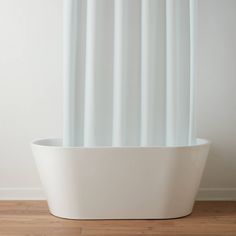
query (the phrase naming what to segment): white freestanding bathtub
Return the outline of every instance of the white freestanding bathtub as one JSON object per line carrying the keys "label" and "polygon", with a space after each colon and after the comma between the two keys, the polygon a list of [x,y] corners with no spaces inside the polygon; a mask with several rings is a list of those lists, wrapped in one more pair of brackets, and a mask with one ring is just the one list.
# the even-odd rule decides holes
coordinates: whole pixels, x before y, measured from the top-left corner
{"label": "white freestanding bathtub", "polygon": [[62,139],[40,139],[32,142],[32,148],[41,179],[47,198],[49,207],[52,214],[59,217],[74,219],[161,219],[181,217],[190,214],[192,210],[207,157],[210,144],[208,140],[198,139],[196,145],[190,146],[162,147],[62,147]]}

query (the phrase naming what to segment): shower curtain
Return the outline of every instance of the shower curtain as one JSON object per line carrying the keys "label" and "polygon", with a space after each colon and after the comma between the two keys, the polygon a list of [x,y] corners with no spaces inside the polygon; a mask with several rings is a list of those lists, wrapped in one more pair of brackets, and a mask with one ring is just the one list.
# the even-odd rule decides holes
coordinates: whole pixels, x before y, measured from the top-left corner
{"label": "shower curtain", "polygon": [[96,146],[159,146],[192,145],[195,141],[195,122],[196,40],[196,0],[64,0],[64,124],[63,145],[68,146],[83,146],[87,147]]}

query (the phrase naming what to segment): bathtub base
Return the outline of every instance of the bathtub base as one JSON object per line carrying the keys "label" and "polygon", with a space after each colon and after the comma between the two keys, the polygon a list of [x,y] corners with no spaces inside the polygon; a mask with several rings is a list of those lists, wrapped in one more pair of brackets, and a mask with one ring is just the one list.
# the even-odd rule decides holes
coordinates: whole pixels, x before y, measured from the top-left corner
{"label": "bathtub base", "polygon": [[97,147],[92,148],[76,147],[62,147],[60,139],[46,139],[36,141],[32,143],[32,148],[33,152],[48,202],[49,208],[52,214],[59,217],[73,219],[160,219],[175,218],[185,216],[191,213],[207,157],[209,148],[209,142],[205,140],[199,139],[197,144],[193,146],[181,147],[125,147],[120,148],[110,147]]}

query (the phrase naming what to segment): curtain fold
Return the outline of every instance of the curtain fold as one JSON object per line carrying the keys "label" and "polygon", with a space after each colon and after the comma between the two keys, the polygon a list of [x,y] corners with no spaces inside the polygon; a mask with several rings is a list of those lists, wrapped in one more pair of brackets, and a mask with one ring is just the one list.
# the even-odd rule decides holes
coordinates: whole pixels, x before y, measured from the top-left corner
{"label": "curtain fold", "polygon": [[114,79],[113,94],[113,146],[136,146],[140,144],[140,89],[140,54],[141,50],[140,45],[140,37],[141,31],[140,24],[141,8],[140,1],[132,0],[115,0],[114,16],[115,20],[114,27],[114,68],[113,79]]}
{"label": "curtain fold", "polygon": [[142,0],[141,29],[141,71],[141,146],[154,146],[159,145],[161,146],[166,144],[166,71],[166,27],[165,0],[147,0],[149,1]]}
{"label": "curtain fold", "polygon": [[64,0],[64,124],[63,145],[68,146],[152,146],[187,145],[195,142],[195,80],[196,75],[195,68],[196,55],[195,50],[196,0]]}

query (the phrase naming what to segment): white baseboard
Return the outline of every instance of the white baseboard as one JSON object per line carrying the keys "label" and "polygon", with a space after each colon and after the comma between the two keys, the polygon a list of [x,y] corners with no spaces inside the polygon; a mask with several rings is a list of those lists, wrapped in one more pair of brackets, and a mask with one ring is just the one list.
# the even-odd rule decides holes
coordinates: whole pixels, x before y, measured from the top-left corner
{"label": "white baseboard", "polygon": [[0,200],[45,200],[45,196],[44,192],[42,188],[0,188]]}
{"label": "white baseboard", "polygon": [[230,201],[236,201],[236,188],[200,188],[198,193],[197,196],[197,200],[205,200],[218,201],[216,200],[223,201],[223,200]]}
{"label": "white baseboard", "polygon": [[[40,188],[0,188],[0,200],[45,200],[45,196],[44,191]],[[204,200],[208,200],[212,201],[217,200],[229,200],[236,201],[236,188],[200,188],[197,196],[197,200],[203,201]]]}

